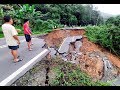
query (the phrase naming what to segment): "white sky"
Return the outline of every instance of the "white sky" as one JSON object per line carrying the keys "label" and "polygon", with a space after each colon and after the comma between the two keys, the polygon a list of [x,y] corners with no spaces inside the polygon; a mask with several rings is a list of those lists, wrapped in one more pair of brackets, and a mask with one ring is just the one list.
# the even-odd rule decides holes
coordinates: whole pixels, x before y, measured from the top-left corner
{"label": "white sky", "polygon": [[98,10],[102,12],[114,15],[120,15],[120,4],[93,4],[93,6],[98,7],[97,11]]}

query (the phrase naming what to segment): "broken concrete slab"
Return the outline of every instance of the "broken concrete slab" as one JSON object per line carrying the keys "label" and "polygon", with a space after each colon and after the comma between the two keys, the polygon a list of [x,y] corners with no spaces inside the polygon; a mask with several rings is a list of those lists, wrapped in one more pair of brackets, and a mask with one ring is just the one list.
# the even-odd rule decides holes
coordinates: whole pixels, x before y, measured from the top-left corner
{"label": "broken concrete slab", "polygon": [[81,34],[80,36],[72,36],[71,38],[71,42],[74,42],[78,39],[79,40],[83,39],[82,38]]}
{"label": "broken concrete slab", "polygon": [[69,45],[65,43],[63,44],[62,44],[58,50],[59,53],[67,53],[69,49]]}
{"label": "broken concrete slab", "polygon": [[59,53],[64,53],[68,52],[69,48],[70,39],[72,38],[68,37],[66,38],[65,38],[60,46],[60,48],[58,50]]}
{"label": "broken concrete slab", "polygon": [[[77,38],[78,39],[81,39],[83,37],[81,36],[75,36],[71,37],[68,37],[64,39],[58,51],[59,53],[63,53],[68,52],[69,48],[69,47],[70,42],[75,42]],[[78,43],[77,46],[78,48]],[[80,45],[80,42],[79,43]]]}
{"label": "broken concrete slab", "polygon": [[108,69],[111,69],[112,71],[113,67],[110,62],[111,61],[106,60]]}
{"label": "broken concrete slab", "polygon": [[104,61],[104,73],[107,72],[108,68],[107,67],[107,63],[108,62]]}
{"label": "broken concrete slab", "polygon": [[75,44],[75,48],[76,52],[80,53],[79,52],[79,50],[82,45],[82,42],[80,41],[76,41]]}
{"label": "broken concrete slab", "polygon": [[50,53],[51,57],[55,57],[55,54],[58,52],[53,48],[49,48],[50,52],[49,55]]}

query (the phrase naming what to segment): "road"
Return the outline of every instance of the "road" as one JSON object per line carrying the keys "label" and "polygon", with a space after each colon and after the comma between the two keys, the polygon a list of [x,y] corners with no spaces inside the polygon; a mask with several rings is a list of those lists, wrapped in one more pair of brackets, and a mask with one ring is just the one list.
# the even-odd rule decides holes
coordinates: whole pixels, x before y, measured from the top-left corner
{"label": "road", "polygon": [[32,47],[33,47],[33,51],[28,51],[27,47],[27,43],[25,42],[25,38],[23,36],[19,36],[21,42],[20,47],[18,51],[18,52],[20,56],[21,59],[22,57],[23,61],[15,63],[13,63],[13,58],[11,54],[9,49],[8,48],[6,44],[5,39],[0,39],[0,58],[1,56],[0,61],[0,86],[8,86],[10,85],[21,76],[23,75],[35,64],[47,55],[49,51],[46,49],[42,48],[42,47],[44,44],[45,43],[43,39],[33,38],[32,41],[34,44]]}

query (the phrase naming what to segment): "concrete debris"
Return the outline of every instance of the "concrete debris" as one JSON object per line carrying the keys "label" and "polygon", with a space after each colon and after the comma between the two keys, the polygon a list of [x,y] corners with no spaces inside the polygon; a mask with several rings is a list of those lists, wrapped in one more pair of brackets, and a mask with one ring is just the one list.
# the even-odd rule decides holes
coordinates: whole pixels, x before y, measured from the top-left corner
{"label": "concrete debris", "polygon": [[[73,42],[74,42],[78,39],[81,39],[83,37],[81,36],[75,36],[71,37],[68,37],[64,39],[58,51],[59,53],[63,53],[68,52],[70,43]],[[76,45],[76,47],[80,46],[78,44],[81,42],[77,42]]]}
{"label": "concrete debris", "polygon": [[81,45],[82,47],[82,42],[80,41],[82,38],[82,36],[71,36],[73,37],[68,37],[63,40],[63,42],[58,50],[58,51],[61,55],[62,52],[62,58],[64,61],[68,61],[72,63],[77,63],[76,60],[77,56],[82,54],[79,49],[80,49]]}
{"label": "concrete debris", "polygon": [[[56,47],[49,48],[50,52],[50,54],[53,58],[56,54],[57,53],[60,57],[61,55],[61,57],[64,61],[77,64],[80,63],[78,57],[79,56],[83,55],[82,54],[82,52],[80,52],[80,48],[82,47],[82,43],[81,39],[82,41],[82,36],[74,36],[70,37],[71,36],[64,38],[63,42],[62,43],[59,48],[54,48]],[[97,51],[93,51],[93,52],[89,54],[89,57],[93,58],[94,57],[98,58],[102,60],[104,65],[102,66],[104,66],[103,70],[104,68],[103,72],[104,70],[103,77],[102,76],[101,81],[107,81],[111,80],[115,78],[116,74],[111,73],[115,70],[114,69],[111,63],[106,56],[105,56],[99,53],[101,52]],[[85,66],[86,68],[86,63]],[[89,65],[88,66],[89,68]]]}
{"label": "concrete debris", "polygon": [[75,44],[75,52],[76,50],[79,54],[79,50],[82,45],[82,42],[80,41],[76,41]]}
{"label": "concrete debris", "polygon": [[55,57],[57,55],[54,55],[58,52],[53,48],[49,48],[50,52],[49,55],[50,53],[51,57]]}

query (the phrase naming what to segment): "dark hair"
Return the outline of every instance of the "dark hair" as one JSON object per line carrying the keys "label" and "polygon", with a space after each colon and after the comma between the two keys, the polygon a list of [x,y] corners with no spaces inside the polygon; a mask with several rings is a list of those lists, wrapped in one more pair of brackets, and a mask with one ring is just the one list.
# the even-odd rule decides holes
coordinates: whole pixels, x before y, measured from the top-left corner
{"label": "dark hair", "polygon": [[4,16],[4,20],[5,22],[9,22],[11,18],[8,14],[7,16]]}
{"label": "dark hair", "polygon": [[28,19],[24,19],[24,23],[25,23],[30,20]]}

